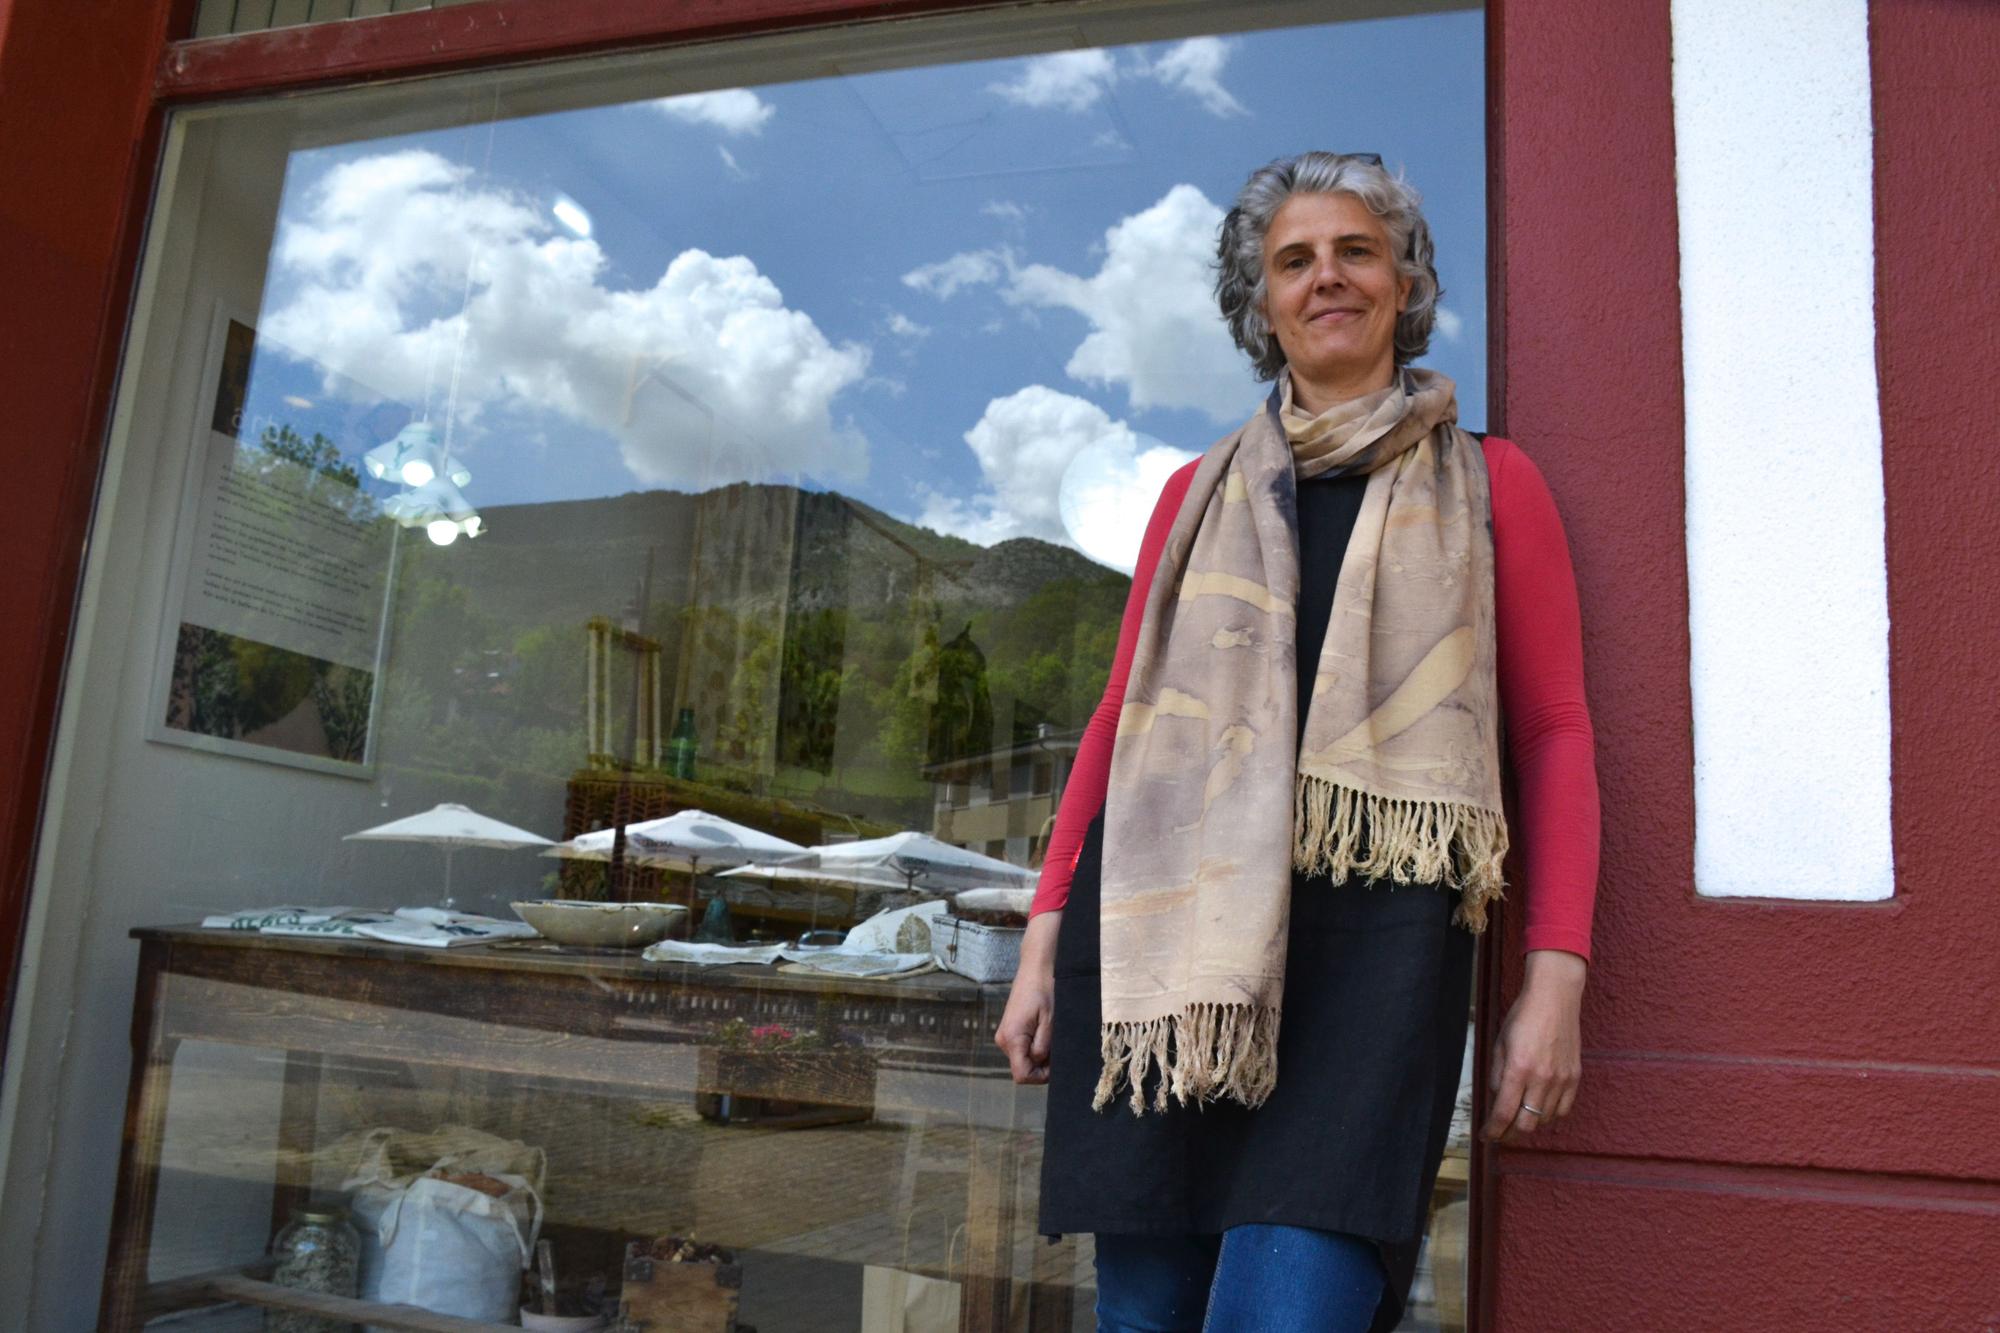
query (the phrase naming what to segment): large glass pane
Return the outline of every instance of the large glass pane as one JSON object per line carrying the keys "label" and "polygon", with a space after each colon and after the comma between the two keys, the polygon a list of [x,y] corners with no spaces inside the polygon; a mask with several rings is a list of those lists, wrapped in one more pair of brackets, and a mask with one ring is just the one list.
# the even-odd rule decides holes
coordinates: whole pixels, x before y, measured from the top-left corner
{"label": "large glass pane", "polygon": [[[67,1329],[109,1323],[232,1329],[301,1318],[415,1327],[399,1300],[502,1324],[539,1295],[537,1240],[548,1240],[563,1309],[680,1310],[664,1327],[808,1330],[1092,1327],[1091,1239],[1035,1237],[1044,1088],[1014,1086],[993,1043],[1028,896],[1087,721],[1104,690],[1142,526],[1165,475],[1254,411],[1263,394],[1215,315],[1207,267],[1221,213],[1252,166],[1306,147],[1377,151],[1423,189],[1447,292],[1431,362],[1457,380],[1464,424],[1485,418],[1482,21],[1475,9],[1325,21],[1325,7],[1282,6],[1199,20],[1186,9],[1047,12],[842,32],[185,114],[175,125],[98,521],[9,1072],[0,1288],[23,1293],[28,1326]],[[1405,1328],[1463,1327],[1466,1135],[1455,1122]],[[295,1294],[341,1268],[356,1247],[366,1307]],[[544,937],[466,936],[464,914],[515,925],[521,903]],[[766,956],[716,965],[696,946],[766,946]]]}

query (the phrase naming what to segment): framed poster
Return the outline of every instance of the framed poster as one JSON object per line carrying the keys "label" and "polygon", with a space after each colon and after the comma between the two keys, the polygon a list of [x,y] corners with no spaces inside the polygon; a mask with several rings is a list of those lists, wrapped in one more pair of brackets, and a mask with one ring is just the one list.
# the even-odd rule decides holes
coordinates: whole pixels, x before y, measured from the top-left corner
{"label": "framed poster", "polygon": [[259,344],[253,324],[218,304],[207,346],[154,676],[148,740],[355,777],[372,777],[389,605],[399,534],[364,481],[362,456],[410,415],[289,351]]}

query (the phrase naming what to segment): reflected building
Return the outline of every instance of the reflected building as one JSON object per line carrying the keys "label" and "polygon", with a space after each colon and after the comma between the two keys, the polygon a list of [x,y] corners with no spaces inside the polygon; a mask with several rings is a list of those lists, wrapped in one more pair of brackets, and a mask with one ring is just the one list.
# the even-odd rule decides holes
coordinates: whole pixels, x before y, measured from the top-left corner
{"label": "reflected building", "polygon": [[1019,865],[1039,866],[1083,732],[1079,729],[1057,731],[1044,724],[1035,740],[979,754],[953,758],[927,765],[924,772],[933,785],[935,801],[931,833],[942,840]]}

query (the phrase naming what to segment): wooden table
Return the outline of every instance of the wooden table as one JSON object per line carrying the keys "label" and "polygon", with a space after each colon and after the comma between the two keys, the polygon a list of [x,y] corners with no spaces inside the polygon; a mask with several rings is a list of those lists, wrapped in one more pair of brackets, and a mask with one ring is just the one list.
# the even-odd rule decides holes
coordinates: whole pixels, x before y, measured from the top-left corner
{"label": "wooden table", "polygon": [[[275,1164],[313,1146],[320,1063],[330,1057],[382,1058],[648,1092],[689,1092],[686,1059],[671,1048],[713,1042],[715,1029],[728,1018],[812,1028],[830,1002],[841,1030],[860,1034],[876,1055],[996,1083],[1008,1124],[971,1136],[962,1330],[997,1333],[1009,1327],[1019,1128],[1029,1124],[1028,1089],[1014,1087],[993,1038],[1009,989],[939,972],[898,980],[851,979],[741,965],[711,967],[642,961],[634,952],[562,950],[542,942],[434,951],[366,941],[293,938],[176,927],[134,930],[140,951],[125,1132],[101,1308],[101,1327],[128,1330],[163,1312],[221,1298],[258,1300],[258,1282],[239,1273],[150,1284],[148,1265],[174,1053],[181,1042],[195,1040],[288,1052],[278,1154],[274,1155],[275,1215],[303,1198],[308,1181],[282,1178]],[[1069,1329],[1069,1288],[1042,1283],[1034,1288],[1031,1328]],[[443,1325],[378,1309],[372,1322],[416,1328]]]}

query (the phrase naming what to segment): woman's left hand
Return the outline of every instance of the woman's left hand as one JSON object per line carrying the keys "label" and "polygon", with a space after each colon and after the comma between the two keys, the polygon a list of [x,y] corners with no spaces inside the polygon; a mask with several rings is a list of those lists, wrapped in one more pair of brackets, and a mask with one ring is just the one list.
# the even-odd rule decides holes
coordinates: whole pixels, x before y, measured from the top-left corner
{"label": "woman's left hand", "polygon": [[1497,1036],[1489,1072],[1489,1088],[1494,1093],[1489,1116],[1479,1133],[1485,1141],[1516,1142],[1569,1113],[1581,1075],[1580,1009],[1588,963],[1578,954],[1544,948],[1526,954],[1526,982]]}

